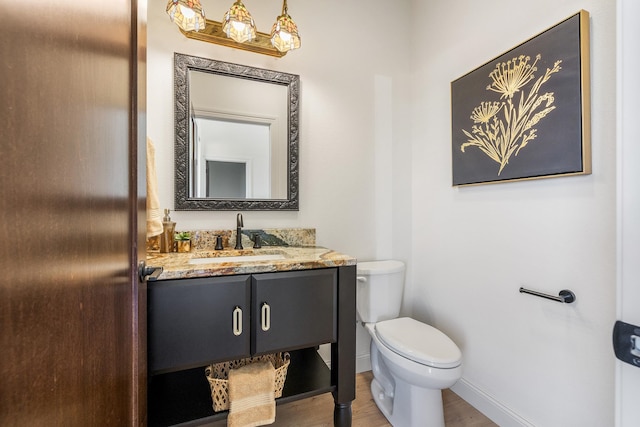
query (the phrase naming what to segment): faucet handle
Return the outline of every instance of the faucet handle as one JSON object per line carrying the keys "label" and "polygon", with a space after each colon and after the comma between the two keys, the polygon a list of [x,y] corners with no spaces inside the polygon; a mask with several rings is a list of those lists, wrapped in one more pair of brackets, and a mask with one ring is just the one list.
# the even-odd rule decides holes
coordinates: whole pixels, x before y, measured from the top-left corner
{"label": "faucet handle", "polygon": [[222,237],[218,235],[216,238],[215,250],[223,250]]}
{"label": "faucet handle", "polygon": [[261,244],[261,238],[259,234],[255,233],[252,235],[254,243],[253,249],[258,249],[262,247]]}

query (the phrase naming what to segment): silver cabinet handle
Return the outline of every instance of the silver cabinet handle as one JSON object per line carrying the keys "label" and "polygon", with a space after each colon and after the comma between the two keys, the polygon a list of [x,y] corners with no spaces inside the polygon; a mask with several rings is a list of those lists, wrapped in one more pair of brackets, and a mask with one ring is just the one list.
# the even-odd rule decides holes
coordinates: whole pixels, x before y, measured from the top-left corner
{"label": "silver cabinet handle", "polygon": [[265,302],[262,306],[261,309],[261,326],[263,331],[268,331],[270,328],[270,308],[269,304]]}
{"label": "silver cabinet handle", "polygon": [[237,305],[233,311],[233,335],[238,336],[242,334],[243,327],[242,322],[242,309],[238,306]]}

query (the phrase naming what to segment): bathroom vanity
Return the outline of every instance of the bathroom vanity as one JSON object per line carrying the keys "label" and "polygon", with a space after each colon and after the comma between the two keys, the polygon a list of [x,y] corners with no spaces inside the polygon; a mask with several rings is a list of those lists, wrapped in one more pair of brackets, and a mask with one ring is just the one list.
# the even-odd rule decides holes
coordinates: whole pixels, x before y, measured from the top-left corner
{"label": "bathroom vanity", "polygon": [[[351,426],[351,403],[355,396],[355,307],[356,259],[319,247],[268,247],[262,249],[238,251],[211,251],[182,254],[149,254],[147,263],[162,266],[164,270],[157,280],[148,283],[148,420],[150,426],[199,425],[226,418],[227,412],[213,412],[210,388],[204,372],[208,364],[265,354],[287,351],[291,357],[282,397],[276,400],[280,404],[329,392],[334,396],[334,426]],[[318,354],[317,346],[331,344],[331,369]]]}

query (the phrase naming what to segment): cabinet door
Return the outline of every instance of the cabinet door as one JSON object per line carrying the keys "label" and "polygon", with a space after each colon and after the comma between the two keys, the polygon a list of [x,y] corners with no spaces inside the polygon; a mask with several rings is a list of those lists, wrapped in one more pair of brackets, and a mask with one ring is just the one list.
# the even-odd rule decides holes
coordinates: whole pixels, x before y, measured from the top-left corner
{"label": "cabinet door", "polygon": [[336,341],[337,269],[320,269],[289,272],[257,274],[252,276],[252,290],[253,294],[252,307],[253,318],[252,353],[257,354],[308,347]]}
{"label": "cabinet door", "polygon": [[249,356],[250,330],[249,318],[250,300],[250,275],[161,281],[150,283],[148,287],[148,349],[149,369],[152,374],[196,367],[222,360]]}

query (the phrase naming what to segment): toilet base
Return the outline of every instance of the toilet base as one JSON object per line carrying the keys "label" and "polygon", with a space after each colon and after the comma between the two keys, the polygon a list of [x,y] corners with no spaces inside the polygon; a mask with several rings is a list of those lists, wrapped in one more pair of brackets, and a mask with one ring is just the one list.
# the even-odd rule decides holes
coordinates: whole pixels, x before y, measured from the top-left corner
{"label": "toilet base", "polygon": [[[407,379],[415,381],[419,371],[405,372],[396,365],[390,365],[378,348],[377,338],[373,334],[370,350],[373,377],[371,385],[371,392],[375,403],[393,427],[445,427],[442,394],[442,389],[425,387],[425,381],[418,381],[419,385],[409,383]],[[454,383],[459,376],[459,370],[444,370],[436,377],[431,375],[429,383],[436,386],[448,387]],[[396,375],[392,374],[392,367],[396,369]],[[447,381],[441,380],[444,372],[444,377]],[[452,378],[448,378],[452,374]]]}
{"label": "toilet base", "polygon": [[384,389],[378,381],[374,378],[371,384],[371,390],[372,396],[377,406],[393,427],[445,427],[444,418],[442,396],[442,391],[438,389],[437,390],[418,387],[396,380],[395,390],[391,392]]}

